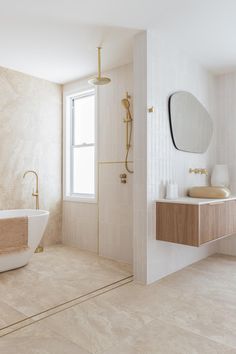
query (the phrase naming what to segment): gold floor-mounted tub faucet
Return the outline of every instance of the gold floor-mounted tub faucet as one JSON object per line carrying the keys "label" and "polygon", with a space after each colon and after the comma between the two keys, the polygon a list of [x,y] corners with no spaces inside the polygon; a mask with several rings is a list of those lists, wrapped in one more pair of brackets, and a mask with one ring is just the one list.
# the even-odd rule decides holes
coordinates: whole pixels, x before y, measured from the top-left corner
{"label": "gold floor-mounted tub faucet", "polygon": [[24,173],[23,177],[24,179],[26,175],[30,173],[34,174],[36,178],[36,190],[32,192],[32,196],[36,198],[35,201],[36,199],[36,209],[39,209],[39,184],[38,180],[39,182],[38,173],[37,175],[36,171],[32,170],[29,170]]}
{"label": "gold floor-mounted tub faucet", "polygon": [[[36,208],[38,211],[39,207],[39,178],[37,173],[35,173],[37,172],[33,170],[29,170],[24,173],[23,177],[24,179],[26,175],[30,173],[34,174],[36,178],[36,187],[35,192],[33,189],[32,196],[36,198],[35,200],[36,202]],[[40,245],[36,248],[35,253],[40,253],[44,251],[44,249],[42,245]]]}

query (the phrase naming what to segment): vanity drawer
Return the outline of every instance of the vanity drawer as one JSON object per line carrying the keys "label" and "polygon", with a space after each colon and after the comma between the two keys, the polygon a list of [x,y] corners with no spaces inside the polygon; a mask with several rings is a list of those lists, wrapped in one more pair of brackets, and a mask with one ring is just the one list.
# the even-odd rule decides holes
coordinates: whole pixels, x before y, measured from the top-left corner
{"label": "vanity drawer", "polygon": [[236,233],[236,198],[235,200],[217,201],[211,202],[204,204],[185,204],[169,202],[157,202],[156,207],[156,238],[159,240],[176,243],[193,246],[199,246],[208,242]]}
{"label": "vanity drawer", "polygon": [[215,202],[203,205],[200,206],[200,244],[228,235],[233,234],[236,230],[236,201],[232,200],[234,201]]}
{"label": "vanity drawer", "polygon": [[157,213],[156,221],[157,239],[160,240],[170,242],[177,243],[194,246],[199,246],[199,209],[197,205],[182,204],[168,203],[157,203],[156,209]]}

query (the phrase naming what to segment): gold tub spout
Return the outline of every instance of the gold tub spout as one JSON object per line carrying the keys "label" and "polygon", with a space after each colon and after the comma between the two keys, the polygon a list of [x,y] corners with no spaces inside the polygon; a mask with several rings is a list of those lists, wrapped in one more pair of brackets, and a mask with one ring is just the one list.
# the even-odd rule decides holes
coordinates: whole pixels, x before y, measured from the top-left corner
{"label": "gold tub spout", "polygon": [[24,173],[23,177],[24,179],[26,175],[30,173],[34,174],[36,178],[36,190],[32,192],[32,196],[36,198],[36,209],[39,209],[39,182],[38,173],[37,175],[36,171],[32,170],[29,170]]}

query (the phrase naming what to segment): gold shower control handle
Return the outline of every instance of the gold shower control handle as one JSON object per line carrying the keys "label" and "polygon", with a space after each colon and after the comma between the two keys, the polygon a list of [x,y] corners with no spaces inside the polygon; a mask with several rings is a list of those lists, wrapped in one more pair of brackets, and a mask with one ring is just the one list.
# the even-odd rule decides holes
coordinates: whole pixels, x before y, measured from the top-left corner
{"label": "gold shower control handle", "polygon": [[124,174],[120,174],[121,183],[126,184],[127,182],[127,174],[123,173]]}

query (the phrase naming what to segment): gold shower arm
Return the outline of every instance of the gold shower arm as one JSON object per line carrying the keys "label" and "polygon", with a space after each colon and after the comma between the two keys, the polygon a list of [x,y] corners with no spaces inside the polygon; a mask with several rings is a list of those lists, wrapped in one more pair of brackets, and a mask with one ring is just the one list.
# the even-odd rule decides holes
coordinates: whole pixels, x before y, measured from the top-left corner
{"label": "gold shower arm", "polygon": [[98,77],[100,80],[101,76],[101,47],[96,48],[98,49]]}

